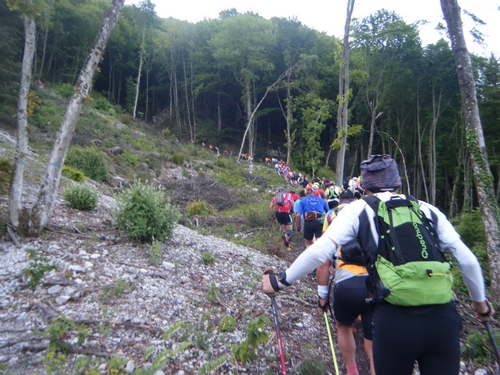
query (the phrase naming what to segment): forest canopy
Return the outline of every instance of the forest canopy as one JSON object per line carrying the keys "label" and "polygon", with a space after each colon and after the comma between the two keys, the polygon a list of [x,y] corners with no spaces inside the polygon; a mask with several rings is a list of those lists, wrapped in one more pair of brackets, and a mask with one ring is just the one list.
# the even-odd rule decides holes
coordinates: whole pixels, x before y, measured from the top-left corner
{"label": "forest canopy", "polygon": [[[148,0],[138,5],[126,6],[113,32],[93,81],[92,91],[108,99],[103,105],[117,106],[162,130],[167,128],[182,140],[222,145],[237,151],[251,114],[268,89],[285,72],[289,73],[265,97],[251,121],[251,136],[244,148],[258,161],[274,152],[286,156],[286,146],[291,147],[291,166],[310,175],[312,157],[314,170],[335,170],[335,141],[338,137],[336,108],[339,100],[339,69],[342,64],[342,41],[302,25],[298,20],[281,18],[266,19],[251,12],[241,14],[233,9],[221,11],[219,18],[192,23],[171,18],[159,18]],[[363,19],[353,19],[350,30],[350,83],[348,120],[349,128],[362,130],[349,132],[344,176],[359,175],[358,164],[367,157],[371,121],[375,121],[372,152],[391,154],[406,171],[404,186],[409,186],[411,194],[435,204],[452,216],[464,210],[469,211],[476,206],[470,158],[466,146],[459,91],[453,55],[448,42],[442,39],[435,44],[422,46],[417,25],[407,23],[392,11],[381,10]],[[32,78],[46,86],[68,85],[70,95],[109,3],[105,0],[47,0],[41,13],[36,18],[37,42]],[[500,198],[500,138],[500,68],[498,56],[486,58],[472,55],[480,111],[490,165],[495,181],[496,199]],[[0,117],[11,120],[15,114],[24,40],[22,19],[19,12],[9,10],[5,0],[0,0],[0,78],[4,89],[0,91]],[[46,117],[31,116],[30,126],[47,127]],[[290,108],[291,144],[286,144],[287,117],[286,108]]]}

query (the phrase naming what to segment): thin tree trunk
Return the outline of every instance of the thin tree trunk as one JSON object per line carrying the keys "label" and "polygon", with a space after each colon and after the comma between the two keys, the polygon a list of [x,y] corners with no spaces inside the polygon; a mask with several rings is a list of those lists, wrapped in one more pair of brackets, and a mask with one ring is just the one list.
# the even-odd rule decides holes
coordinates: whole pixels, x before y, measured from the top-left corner
{"label": "thin tree trunk", "polygon": [[45,31],[42,52],[41,64],[39,74],[39,76],[40,80],[43,74],[44,63],[45,59],[47,42],[49,31],[49,26],[51,15],[52,7],[53,9],[54,0],[50,0],[47,2],[47,6],[44,10],[44,27]]}
{"label": "thin tree trunk", "polygon": [[136,115],[138,100],[140,84],[142,69],[143,59],[144,45],[146,28],[146,24],[144,21],[143,30],[141,43],[140,54],[140,58],[138,71],[135,94],[133,113],[133,119],[135,119]]}
{"label": "thin tree trunk", "polygon": [[193,120],[193,132],[192,141],[196,142],[196,121],[195,102],[195,98],[193,84],[194,77],[193,76],[193,63],[192,60],[190,64],[191,70],[190,69],[191,75],[191,86],[190,84],[192,106]]}
{"label": "thin tree trunk", "polygon": [[425,128],[422,132],[422,127],[420,119],[420,103],[419,99],[420,89],[420,78],[418,82],[417,97],[417,132],[418,154],[418,159],[420,167],[421,173],[422,183],[425,195],[426,201],[429,201],[429,196],[427,186],[425,170],[423,161],[422,150],[422,145],[423,133],[425,133]]}
{"label": "thin tree trunk", "polygon": [[290,80],[291,72],[287,76],[287,94],[286,115],[287,137],[287,164],[289,164],[291,160],[292,142],[292,133],[291,129],[292,119],[293,114],[292,111],[292,99],[290,87]]}
{"label": "thin tree trunk", "polygon": [[185,59],[184,55],[183,54],[182,60],[183,64],[184,82],[185,99],[186,105],[187,114],[189,130],[190,134],[190,139],[193,139],[193,132],[191,120],[190,106],[190,102],[188,92],[188,88],[187,77]]}
{"label": "thin tree trunk", "polygon": [[500,223],[497,203],[493,185],[493,177],[489,166],[484,137],[480,119],[473,73],[470,57],[464,38],[460,10],[457,0],[441,0],[441,5],[444,17],[447,23],[456,65],[462,101],[462,112],[465,123],[467,144],[470,150],[476,187],[485,233],[490,270],[491,288],[491,293],[494,300],[498,301],[500,297]]}
{"label": "thin tree trunk", "polygon": [[118,20],[124,5],[125,0],[112,0],[111,5],[104,15],[103,22],[78,79],[75,91],[69,103],[59,131],[52,150],[47,167],[45,176],[41,184],[38,197],[31,211],[23,210],[26,215],[21,223],[21,217],[19,224],[19,230],[26,234],[37,235],[48,223],[59,183],[62,168],[76,124],[81,109],[91,87],[91,81],[103,53],[112,31]]}
{"label": "thin tree trunk", "polygon": [[436,183],[437,163],[436,154],[437,156],[436,145],[436,132],[438,120],[443,110],[441,106],[442,96],[442,87],[437,97],[433,86],[432,93],[432,113],[433,117],[429,137],[429,164],[430,194],[431,204],[435,205],[436,197]]}
{"label": "thin tree trunk", "polygon": [[250,80],[246,78],[245,87],[246,105],[247,121],[248,125],[246,130],[246,134],[248,131],[248,153],[252,156],[252,147],[254,139],[254,120],[253,122],[254,114],[252,108],[252,100],[250,84]]}
{"label": "thin tree trunk", "polygon": [[246,129],[244,133],[238,156],[237,162],[241,161],[240,160],[239,155],[241,155],[243,151],[243,149],[246,139],[246,137],[249,132],[250,127],[253,121],[255,114],[264,100],[267,96],[270,91],[275,87],[285,78],[288,73],[290,69],[295,69],[296,64],[288,69],[282,74],[278,78],[273,84],[266,89],[266,91],[263,96],[259,102],[255,107],[249,117],[247,124]]}
{"label": "thin tree trunk", "polygon": [[350,56],[349,45],[349,40],[350,24],[354,6],[355,0],[348,0],[347,5],[346,20],[344,29],[343,50],[344,75],[343,80],[343,91],[340,96],[339,106],[342,105],[342,120],[337,124],[339,131],[340,148],[337,153],[336,172],[338,185],[342,184],[344,173],[345,154],[347,138],[348,120],[348,100],[350,80],[349,73],[349,60]]}
{"label": "thin tree trunk", "polygon": [[28,149],[28,136],[27,132],[28,122],[28,101],[32,69],[33,58],[35,50],[36,34],[36,28],[34,19],[24,15],[25,42],[21,78],[18,101],[17,116],[17,141],[15,155],[15,166],[13,180],[9,194],[9,220],[11,225],[16,229],[19,225],[19,214],[22,208],[22,202],[21,202],[23,186],[24,170],[26,162],[26,156]]}

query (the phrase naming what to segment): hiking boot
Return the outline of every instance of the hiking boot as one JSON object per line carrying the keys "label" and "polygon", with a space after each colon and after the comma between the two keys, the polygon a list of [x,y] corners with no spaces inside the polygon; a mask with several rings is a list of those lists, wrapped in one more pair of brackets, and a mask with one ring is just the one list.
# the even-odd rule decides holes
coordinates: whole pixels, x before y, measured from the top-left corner
{"label": "hiking boot", "polygon": [[288,247],[287,245],[286,250],[290,252],[292,251],[292,248],[289,246]]}

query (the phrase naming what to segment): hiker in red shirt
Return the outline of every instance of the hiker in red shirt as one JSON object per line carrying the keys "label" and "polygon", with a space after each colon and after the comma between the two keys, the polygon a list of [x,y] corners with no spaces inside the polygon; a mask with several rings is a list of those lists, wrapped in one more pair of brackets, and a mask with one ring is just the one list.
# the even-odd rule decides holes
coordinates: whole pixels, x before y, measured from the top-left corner
{"label": "hiker in red shirt", "polygon": [[283,232],[282,238],[285,246],[288,251],[291,251],[290,243],[292,231],[292,218],[291,214],[293,207],[294,202],[290,193],[286,193],[284,187],[280,187],[277,194],[273,198],[269,206],[269,210],[272,216],[277,220],[280,225]]}

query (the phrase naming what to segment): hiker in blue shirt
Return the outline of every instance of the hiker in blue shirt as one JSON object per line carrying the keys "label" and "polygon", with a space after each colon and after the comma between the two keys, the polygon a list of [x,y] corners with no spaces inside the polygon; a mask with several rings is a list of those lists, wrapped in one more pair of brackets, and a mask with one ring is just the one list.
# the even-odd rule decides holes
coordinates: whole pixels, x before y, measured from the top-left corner
{"label": "hiker in blue shirt", "polygon": [[302,229],[301,224],[301,216],[304,220],[304,237],[306,248],[313,244],[315,238],[317,239],[321,237],[322,233],[322,228],[325,216],[329,209],[329,208],[325,200],[320,197],[316,197],[313,193],[313,185],[307,184],[305,191],[305,197],[300,200],[295,212],[296,222],[296,230],[299,231]]}

